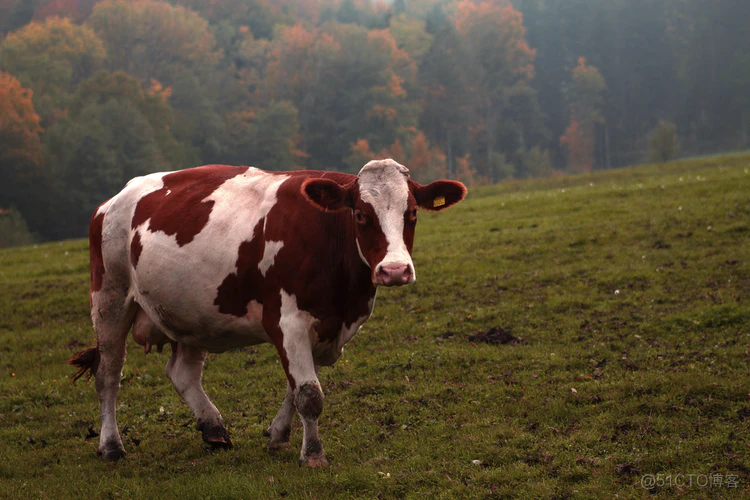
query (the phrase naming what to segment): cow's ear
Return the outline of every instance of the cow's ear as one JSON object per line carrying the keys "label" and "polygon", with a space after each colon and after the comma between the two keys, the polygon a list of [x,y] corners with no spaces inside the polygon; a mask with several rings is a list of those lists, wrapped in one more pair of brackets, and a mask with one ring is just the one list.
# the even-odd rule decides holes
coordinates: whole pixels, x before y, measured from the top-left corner
{"label": "cow's ear", "polygon": [[331,180],[320,178],[306,179],[301,188],[302,194],[311,204],[324,211],[337,211],[351,206],[351,193],[353,182],[349,184],[342,186]]}
{"label": "cow's ear", "polygon": [[448,180],[440,180],[432,182],[426,185],[422,185],[409,178],[409,184],[411,189],[420,208],[430,211],[440,211],[449,207],[463,200],[467,193],[467,188],[460,182]]}

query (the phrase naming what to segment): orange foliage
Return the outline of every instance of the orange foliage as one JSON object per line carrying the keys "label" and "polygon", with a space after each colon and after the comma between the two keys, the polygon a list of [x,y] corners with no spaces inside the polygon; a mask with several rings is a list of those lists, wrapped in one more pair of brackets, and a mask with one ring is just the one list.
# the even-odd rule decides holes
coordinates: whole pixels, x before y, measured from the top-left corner
{"label": "orange foliage", "polygon": [[565,135],[561,137],[560,143],[567,148],[569,156],[569,162],[574,172],[589,172],[593,171],[594,156],[594,127],[593,123],[583,123],[572,119],[566,130]]}
{"label": "orange foliage", "polygon": [[18,80],[8,73],[0,72],[0,158],[7,160],[17,159],[30,160],[38,164],[41,160],[41,145],[39,136],[43,130],[40,124],[40,118],[35,112],[32,101],[33,92],[29,89],[23,88]]}
{"label": "orange foliage", "polygon": [[154,96],[159,98],[163,102],[167,102],[172,93],[172,88],[169,86],[165,87],[156,79],[152,78],[150,82],[150,87],[146,90],[146,94]]}
{"label": "orange foliage", "polygon": [[375,155],[373,153],[370,148],[369,142],[365,139],[359,139],[350,147],[351,155],[346,160],[347,163],[352,171],[356,172],[369,161],[373,159]]}
{"label": "orange foliage", "polygon": [[374,105],[367,113],[368,118],[376,117],[377,118],[381,118],[390,121],[397,119],[397,110],[392,107],[380,105]]}
{"label": "orange foliage", "polygon": [[302,98],[316,82],[319,77],[319,69],[325,60],[335,57],[341,48],[338,42],[330,35],[314,28],[309,30],[300,24],[283,28],[274,42],[269,55],[269,60],[266,70],[266,83],[269,90],[275,97],[282,99],[291,99],[295,102],[300,102]]}
{"label": "orange foliage", "polygon": [[415,178],[428,169],[430,164],[430,154],[427,139],[423,132],[419,132],[412,143],[411,154],[407,166],[410,170]]}
{"label": "orange foliage", "polygon": [[[475,45],[491,43],[490,51],[485,46],[482,51],[486,54],[495,54],[501,56],[509,73],[506,85],[512,85],[515,79],[521,84],[527,84],[534,76],[534,59],[536,55],[536,50],[529,47],[526,38],[526,29],[523,23],[523,14],[514,8],[508,0],[498,0],[475,3],[470,0],[463,0],[459,5],[455,16],[456,28],[459,34],[465,39],[469,39],[471,44]],[[485,63],[490,61],[481,61]]]}
{"label": "orange foliage", "polygon": [[396,139],[394,143],[390,147],[390,157],[396,161],[401,164],[405,164],[405,156],[402,145],[399,139]]}
{"label": "orange foliage", "polygon": [[456,179],[464,184],[468,187],[474,187],[477,183],[476,176],[470,165],[470,155],[468,154],[456,159]]}
{"label": "orange foliage", "polygon": [[602,92],[606,89],[602,76],[595,67],[587,66],[585,58],[580,57],[577,65],[573,72],[573,83],[569,96],[571,112],[570,123],[560,140],[561,144],[567,148],[569,156],[569,165],[574,172],[592,172],[594,167],[595,124],[602,120],[599,110]]}

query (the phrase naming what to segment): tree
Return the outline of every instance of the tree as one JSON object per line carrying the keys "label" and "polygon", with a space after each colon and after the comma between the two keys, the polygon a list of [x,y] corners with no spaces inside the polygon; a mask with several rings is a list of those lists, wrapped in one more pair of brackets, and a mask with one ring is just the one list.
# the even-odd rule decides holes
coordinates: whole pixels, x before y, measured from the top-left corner
{"label": "tree", "polygon": [[420,122],[420,127],[431,141],[445,151],[448,165],[448,175],[453,178],[456,174],[455,159],[463,154],[464,144],[466,140],[466,131],[468,127],[469,102],[469,82],[465,66],[468,60],[464,55],[464,50],[453,23],[445,23],[442,29],[436,34],[428,51],[425,55],[419,70],[419,82],[422,93],[423,106]]}
{"label": "tree", "polygon": [[676,126],[672,123],[661,120],[649,135],[648,140],[648,159],[650,162],[657,163],[667,162],[676,158],[678,153],[678,141],[677,139]]}
{"label": "tree", "polygon": [[21,214],[16,209],[4,209],[0,208],[0,248],[6,248],[14,246],[19,246],[28,245],[34,242],[34,238],[30,231],[26,222]]}
{"label": "tree", "polygon": [[296,146],[299,139],[299,128],[298,113],[293,103],[287,101],[271,102],[268,108],[262,110],[258,115],[256,131],[253,141],[255,145],[253,161],[256,166],[269,170],[280,171],[299,168],[302,162],[300,161],[304,155]]}
{"label": "tree", "polygon": [[70,112],[73,117],[79,116],[84,108],[93,104],[104,105],[109,101],[128,102],[148,121],[152,129],[159,151],[161,160],[159,168],[175,170],[197,162],[197,158],[191,156],[190,151],[171,134],[174,127],[174,113],[168,101],[172,88],[162,86],[158,81],[152,80],[148,88],[144,89],[137,79],[121,71],[111,73],[101,70],[85,81],[81,83],[71,102]]}
{"label": "tree", "polygon": [[0,177],[3,181],[0,185],[0,207],[5,208],[23,203],[24,190],[29,189],[31,182],[42,163],[40,135],[42,131],[40,117],[36,114],[32,101],[33,91],[22,87],[20,82],[13,76],[7,73],[0,72]]}
{"label": "tree", "polygon": [[425,31],[425,23],[415,19],[407,17],[404,13],[391,19],[389,29],[391,34],[396,41],[398,48],[404,50],[415,62],[420,63],[424,55],[428,50],[432,41],[432,36]]}
{"label": "tree", "polygon": [[54,218],[57,193],[54,188],[51,176],[44,161],[41,138],[42,130],[40,118],[35,111],[32,100],[32,90],[23,87],[17,78],[9,74],[0,72],[0,180],[0,208],[7,209],[15,207],[27,222],[33,232],[41,233],[47,237],[56,236]]}
{"label": "tree", "polygon": [[350,150],[351,154],[345,159],[346,164],[348,165],[351,172],[358,172],[366,163],[375,158],[374,154],[370,149],[369,142],[365,139],[359,139],[354,143],[352,144]]}
{"label": "tree", "polygon": [[167,90],[156,84],[145,90],[137,79],[122,72],[109,73],[102,70],[82,83],[71,101],[70,113],[50,128],[45,139],[46,152],[56,177],[62,186],[61,203],[65,204],[63,214],[58,219],[58,225],[67,237],[84,234],[88,219],[95,208],[103,201],[117,193],[131,178],[159,171],[183,168],[190,152],[171,135],[173,120],[172,110],[166,100]]}
{"label": "tree", "polygon": [[468,65],[471,105],[475,123],[479,124],[485,155],[485,171],[490,183],[495,181],[494,162],[495,148],[500,121],[512,98],[527,92],[534,75],[534,60],[536,53],[527,43],[522,14],[507,1],[487,1],[476,4],[469,0],[464,0],[459,4],[455,19],[456,28],[465,48],[469,61]]}
{"label": "tree", "polygon": [[570,123],[565,134],[561,139],[561,143],[569,149],[569,165],[574,172],[591,172],[594,167],[594,157],[595,125],[604,121],[600,111],[603,99],[603,93],[606,88],[604,80],[599,72],[595,67],[587,65],[585,58],[581,57],[573,71],[573,80],[569,89],[568,98],[570,105]]}
{"label": "tree", "polygon": [[444,154],[439,149],[431,150],[427,139],[423,132],[419,132],[415,138],[411,147],[411,152],[409,160],[406,164],[410,171],[410,175],[416,180],[421,183],[428,183],[435,180],[445,178],[446,174],[446,159]]}
{"label": "tree", "polygon": [[0,69],[14,74],[27,87],[34,90],[34,103],[45,125],[53,123],[56,116],[63,112],[76,85],[86,78],[103,63],[106,53],[103,43],[90,28],[73,24],[66,18],[49,18],[41,22],[33,22],[13,33],[9,34],[0,46]]}
{"label": "tree", "polygon": [[300,147],[317,159],[326,154],[320,150],[326,146],[326,133],[330,133],[330,125],[324,110],[330,107],[337,97],[331,87],[335,62],[340,56],[341,46],[332,35],[316,29],[307,29],[300,25],[282,28],[271,46],[265,71],[266,75],[259,97],[261,101],[274,100],[290,100],[299,111],[300,131],[302,135]]}
{"label": "tree", "polygon": [[154,79],[171,88],[172,92],[169,101],[176,114],[174,135],[183,141],[190,142],[199,153],[201,162],[207,163],[221,161],[221,138],[225,131],[224,119],[217,109],[218,92],[220,75],[217,69],[221,54],[204,18],[181,6],[174,6],[162,1],[142,1],[107,0],[96,5],[87,22],[103,40],[109,53],[108,65],[111,70],[122,70],[138,78],[146,86]]}
{"label": "tree", "polygon": [[102,0],[46,0],[34,11],[34,20],[40,21],[50,17],[66,17],[78,23],[84,21],[90,14],[95,4]]}

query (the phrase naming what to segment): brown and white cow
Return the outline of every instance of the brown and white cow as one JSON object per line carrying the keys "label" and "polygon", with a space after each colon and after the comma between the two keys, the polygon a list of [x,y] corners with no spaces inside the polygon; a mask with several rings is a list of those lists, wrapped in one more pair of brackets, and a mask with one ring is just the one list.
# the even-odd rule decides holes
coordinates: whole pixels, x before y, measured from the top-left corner
{"label": "brown and white cow", "polygon": [[411,284],[416,277],[411,255],[418,208],[439,212],[463,200],[467,189],[459,182],[443,180],[421,185],[409,178],[407,169],[393,160],[375,160],[364,166],[358,175],[318,171],[271,173],[248,167],[212,165],[170,173],[159,173],[133,179],[120,193],[97,208],[90,225],[91,313],[98,345],[74,356],[69,362],[79,367],[76,379],[88,370],[95,376],[102,424],[98,454],[109,460],[117,460],[125,454],[116,423],[115,406],[129,331],[146,352],[170,343],[172,352],[166,366],[167,376],[194,413],[204,440],[213,446],[227,448],[233,446],[221,416],[202,388],[202,369],[207,353],[267,342],[275,344],[288,380],[283,404],[267,431],[269,449],[288,447],[291,421],[296,407],[305,428],[300,463],[314,467],[328,464],[318,437],[318,418],[323,408],[323,395],[317,375],[320,366],[332,365],[341,355],[344,347],[372,313],[377,287]]}

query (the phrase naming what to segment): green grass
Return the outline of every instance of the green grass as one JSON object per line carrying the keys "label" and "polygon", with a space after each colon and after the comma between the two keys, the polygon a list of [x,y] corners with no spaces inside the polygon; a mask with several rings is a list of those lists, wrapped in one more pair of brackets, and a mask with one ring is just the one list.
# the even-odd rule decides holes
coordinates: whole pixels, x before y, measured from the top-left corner
{"label": "green grass", "polygon": [[[88,317],[87,241],[80,240],[0,251],[0,497],[37,498],[488,498],[666,498],[740,498],[750,492],[750,156],[735,155],[570,177],[513,183],[473,190],[466,202],[440,215],[421,214],[414,256],[419,281],[412,287],[380,291],[373,317],[348,346],[340,362],[320,374],[326,397],[320,432],[332,467],[326,470],[305,470],[296,465],[302,432],[296,419],[292,439],[295,451],[272,455],[265,450],[262,433],[280,405],[284,387],[283,372],[271,345],[209,357],[204,378],[206,390],[222,412],[236,447],[228,452],[207,452],[187,407],[177,396],[163,372],[167,354],[145,356],[131,339],[118,402],[119,422],[128,456],[118,464],[105,464],[95,457],[97,438],[85,439],[91,428],[98,431],[98,411],[93,383],[70,384],[67,357],[94,338]],[[659,474],[685,485],[689,474],[737,476],[737,488],[665,485],[650,492],[639,485],[643,474]],[[523,339],[519,344],[493,345],[468,342],[468,335],[498,326]]]}

